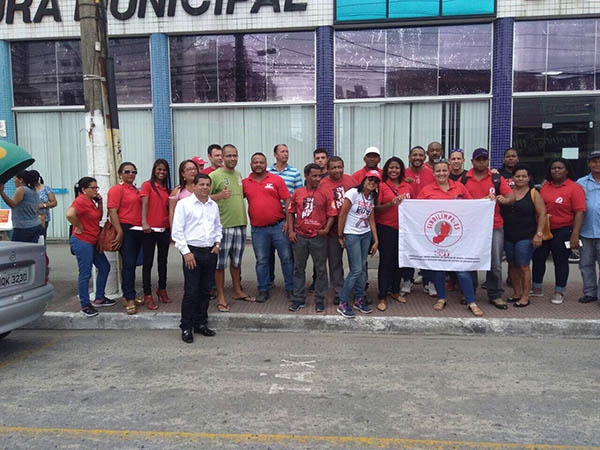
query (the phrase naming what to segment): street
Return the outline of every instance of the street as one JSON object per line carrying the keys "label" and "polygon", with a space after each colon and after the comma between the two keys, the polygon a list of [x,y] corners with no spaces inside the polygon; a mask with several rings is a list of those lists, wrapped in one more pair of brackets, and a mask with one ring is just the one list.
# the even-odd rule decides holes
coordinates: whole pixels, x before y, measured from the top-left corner
{"label": "street", "polygon": [[214,339],[196,335],[194,344],[181,343],[179,330],[64,331],[18,330],[0,342],[0,448],[5,449],[247,449],[382,448],[405,449],[551,449],[600,448],[600,352],[597,340],[529,338],[364,335],[342,334],[259,333],[220,331]]}

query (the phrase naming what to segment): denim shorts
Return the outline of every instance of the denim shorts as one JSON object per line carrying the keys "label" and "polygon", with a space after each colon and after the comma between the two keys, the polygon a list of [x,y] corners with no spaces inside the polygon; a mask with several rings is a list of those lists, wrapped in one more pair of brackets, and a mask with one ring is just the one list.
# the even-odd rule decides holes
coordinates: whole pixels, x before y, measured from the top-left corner
{"label": "denim shorts", "polygon": [[533,247],[532,243],[530,239],[522,240],[516,242],[504,241],[504,249],[506,254],[506,258],[509,264],[514,264],[520,266],[526,266],[530,264],[533,251]]}

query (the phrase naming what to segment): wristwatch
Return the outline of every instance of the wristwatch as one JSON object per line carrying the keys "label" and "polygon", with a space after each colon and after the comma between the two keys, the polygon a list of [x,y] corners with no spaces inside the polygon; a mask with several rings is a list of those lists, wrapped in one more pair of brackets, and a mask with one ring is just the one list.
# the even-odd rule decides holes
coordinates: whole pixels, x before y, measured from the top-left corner
{"label": "wristwatch", "polygon": [[214,245],[215,247],[220,248],[220,243],[218,242],[217,241]]}

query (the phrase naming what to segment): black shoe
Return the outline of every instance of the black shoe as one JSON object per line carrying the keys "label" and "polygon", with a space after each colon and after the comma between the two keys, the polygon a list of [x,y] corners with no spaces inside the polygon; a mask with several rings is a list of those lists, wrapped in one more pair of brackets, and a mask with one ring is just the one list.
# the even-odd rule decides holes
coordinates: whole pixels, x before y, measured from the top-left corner
{"label": "black shoe", "polygon": [[516,301],[518,302],[513,303],[513,307],[522,308],[529,306],[530,302],[529,301],[526,303],[520,303],[520,301]]}
{"label": "black shoe", "polygon": [[306,306],[305,303],[301,302],[293,301],[289,308],[289,311],[296,312],[300,309],[305,307]]}
{"label": "black shoe", "polygon": [[93,317],[98,315],[98,311],[92,306],[87,306],[83,308],[80,310],[81,314],[87,317]]}
{"label": "black shoe", "polygon": [[194,339],[193,334],[191,329],[184,329],[186,330],[182,330],[182,341],[186,342],[187,343],[193,343]]}
{"label": "black shoe", "polygon": [[334,305],[339,305],[340,301],[340,300],[339,296],[335,296],[333,302]]}
{"label": "black shoe", "polygon": [[256,302],[258,303],[262,303],[266,302],[269,297],[270,296],[269,291],[259,291],[259,292],[256,298]]}
{"label": "black shoe", "polygon": [[317,313],[321,313],[325,311],[324,304],[321,302],[317,302],[315,305],[315,310]]}
{"label": "black shoe", "polygon": [[591,296],[585,295],[577,300],[580,303],[590,303],[598,300],[597,299],[597,298]]}
{"label": "black shoe", "polygon": [[202,325],[200,326],[195,326],[194,328],[194,332],[200,334],[204,336],[209,337],[215,336],[215,331],[205,326],[207,325]]}

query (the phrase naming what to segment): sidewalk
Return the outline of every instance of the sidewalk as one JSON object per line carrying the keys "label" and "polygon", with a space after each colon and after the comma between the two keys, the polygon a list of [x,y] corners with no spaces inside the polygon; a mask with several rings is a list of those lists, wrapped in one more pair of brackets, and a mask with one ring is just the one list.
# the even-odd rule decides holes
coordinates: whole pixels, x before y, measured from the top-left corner
{"label": "sidewalk", "polygon": [[[598,302],[582,305],[576,301],[581,295],[581,278],[578,266],[572,263],[564,304],[553,305],[549,300],[553,292],[553,264],[548,260],[544,289],[545,298],[532,298],[530,307],[520,309],[509,306],[508,310],[498,310],[488,302],[485,289],[477,289],[477,302],[485,314],[483,318],[475,318],[465,306],[460,304],[460,296],[455,292],[448,293],[448,305],[441,313],[431,309],[435,300],[423,293],[422,286],[416,284],[405,305],[388,298],[388,311],[380,312],[373,305],[373,313],[368,315],[358,313],[355,320],[345,319],[338,314],[332,302],[332,292],[327,295],[325,313],[315,313],[312,293],[307,297],[307,307],[296,313],[288,312],[289,302],[285,295],[279,268],[270,299],[265,303],[251,303],[233,300],[228,272],[226,275],[226,297],[231,307],[231,313],[219,313],[216,308],[216,301],[211,301],[209,312],[210,325],[218,329],[275,330],[296,331],[349,331],[358,330],[375,332],[406,333],[477,334],[552,335],[600,338],[600,306]],[[32,326],[40,328],[73,328],[78,329],[101,328],[178,328],[180,305],[183,289],[183,278],[180,255],[172,246],[169,255],[168,291],[173,304],[159,304],[159,310],[151,311],[141,306],[136,316],[127,316],[120,301],[115,307],[100,309],[100,315],[94,318],[80,316],[77,295],[77,266],[67,243],[50,243],[47,248],[50,261],[50,282],[55,286],[55,295],[44,317]],[[254,266],[255,260],[251,245],[247,245],[242,266],[242,285],[249,295],[257,295]],[[376,302],[377,294],[376,286],[378,258],[369,259],[369,298]],[[136,285],[141,293],[141,266],[136,273]],[[485,279],[480,272],[479,283]],[[306,274],[313,274],[310,266]],[[154,268],[153,282],[157,276]],[[508,287],[506,295],[512,292]]]}

